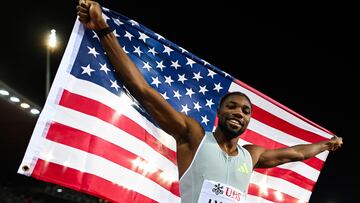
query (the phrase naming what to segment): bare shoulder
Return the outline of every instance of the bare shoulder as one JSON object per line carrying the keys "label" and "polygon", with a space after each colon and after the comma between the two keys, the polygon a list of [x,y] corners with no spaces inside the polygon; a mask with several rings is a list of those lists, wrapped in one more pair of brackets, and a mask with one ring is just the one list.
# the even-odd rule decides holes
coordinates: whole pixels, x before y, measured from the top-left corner
{"label": "bare shoulder", "polygon": [[250,152],[264,151],[266,149],[262,147],[257,145],[249,144],[245,144],[247,145],[243,145],[244,148]]}
{"label": "bare shoulder", "polygon": [[264,151],[265,151],[267,150],[263,147],[256,145],[248,144],[243,146],[250,154],[252,158],[254,166],[255,167],[258,162],[259,159],[261,155]]}

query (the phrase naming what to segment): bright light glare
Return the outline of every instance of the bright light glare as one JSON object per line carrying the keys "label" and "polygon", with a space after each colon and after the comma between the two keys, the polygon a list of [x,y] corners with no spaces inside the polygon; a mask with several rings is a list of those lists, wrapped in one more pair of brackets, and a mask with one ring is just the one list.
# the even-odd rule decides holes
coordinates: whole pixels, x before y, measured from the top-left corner
{"label": "bright light glare", "polygon": [[21,103],[20,105],[21,107],[26,109],[30,107],[30,105],[26,103]]}
{"label": "bright light glare", "polygon": [[56,41],[57,43],[56,36],[56,31],[57,30],[53,29],[52,28],[51,33],[49,36],[48,46],[52,48],[56,47]]}
{"label": "bright light glare", "polygon": [[275,194],[275,195],[278,201],[279,200],[281,203],[283,200],[283,196],[281,192],[280,191],[276,191]]}
{"label": "bright light glare", "polygon": [[133,166],[138,167],[143,170],[144,175],[145,174],[150,173],[155,173],[157,170],[156,166],[153,165],[153,164],[141,159],[141,158],[138,157],[138,158],[132,161],[133,165]]}
{"label": "bright light glare", "polygon": [[1,96],[2,95],[8,96],[9,94],[9,92],[5,90],[1,89],[0,92]]}
{"label": "bright light glare", "polygon": [[41,112],[37,109],[32,109],[29,111],[33,114],[39,114]]}
{"label": "bright light glare", "polygon": [[177,177],[175,177],[169,173],[165,172],[161,172],[160,174],[160,178],[164,181],[169,183],[173,183],[173,182],[177,181]]}
{"label": "bright light glare", "polygon": [[267,196],[268,196],[268,189],[267,184],[264,180],[261,184],[260,182],[260,191],[262,195]]}
{"label": "bright light glare", "polygon": [[10,101],[18,103],[16,102],[20,102],[20,99],[16,97],[12,96],[14,97],[10,97]]}

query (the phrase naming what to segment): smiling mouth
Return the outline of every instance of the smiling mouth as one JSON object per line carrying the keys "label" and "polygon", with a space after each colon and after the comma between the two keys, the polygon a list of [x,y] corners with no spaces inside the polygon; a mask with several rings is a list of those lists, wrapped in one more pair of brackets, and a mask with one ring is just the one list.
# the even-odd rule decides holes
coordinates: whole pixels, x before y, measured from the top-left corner
{"label": "smiling mouth", "polygon": [[243,125],[240,123],[240,121],[233,119],[229,119],[228,122],[230,125],[235,127],[239,128]]}

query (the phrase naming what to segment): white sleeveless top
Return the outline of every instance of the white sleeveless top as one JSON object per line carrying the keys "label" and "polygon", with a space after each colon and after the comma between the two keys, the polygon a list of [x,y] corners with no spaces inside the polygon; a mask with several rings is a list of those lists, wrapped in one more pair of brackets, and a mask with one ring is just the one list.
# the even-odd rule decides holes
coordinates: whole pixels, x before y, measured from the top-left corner
{"label": "white sleeveless top", "polygon": [[181,203],[194,203],[198,202],[199,196],[202,191],[202,186],[209,181],[222,183],[234,188],[247,195],[247,192],[253,165],[250,153],[238,144],[238,155],[232,156],[227,155],[219,146],[212,132],[207,132],[199,146],[192,162],[187,170],[180,179]]}

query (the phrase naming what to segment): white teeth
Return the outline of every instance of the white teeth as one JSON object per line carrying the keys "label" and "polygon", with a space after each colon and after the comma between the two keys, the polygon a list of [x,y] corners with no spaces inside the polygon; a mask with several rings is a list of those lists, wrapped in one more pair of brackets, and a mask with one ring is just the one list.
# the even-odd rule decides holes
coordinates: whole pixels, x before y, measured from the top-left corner
{"label": "white teeth", "polygon": [[239,121],[232,119],[228,121],[230,122],[229,123],[236,126],[240,126],[241,125]]}

